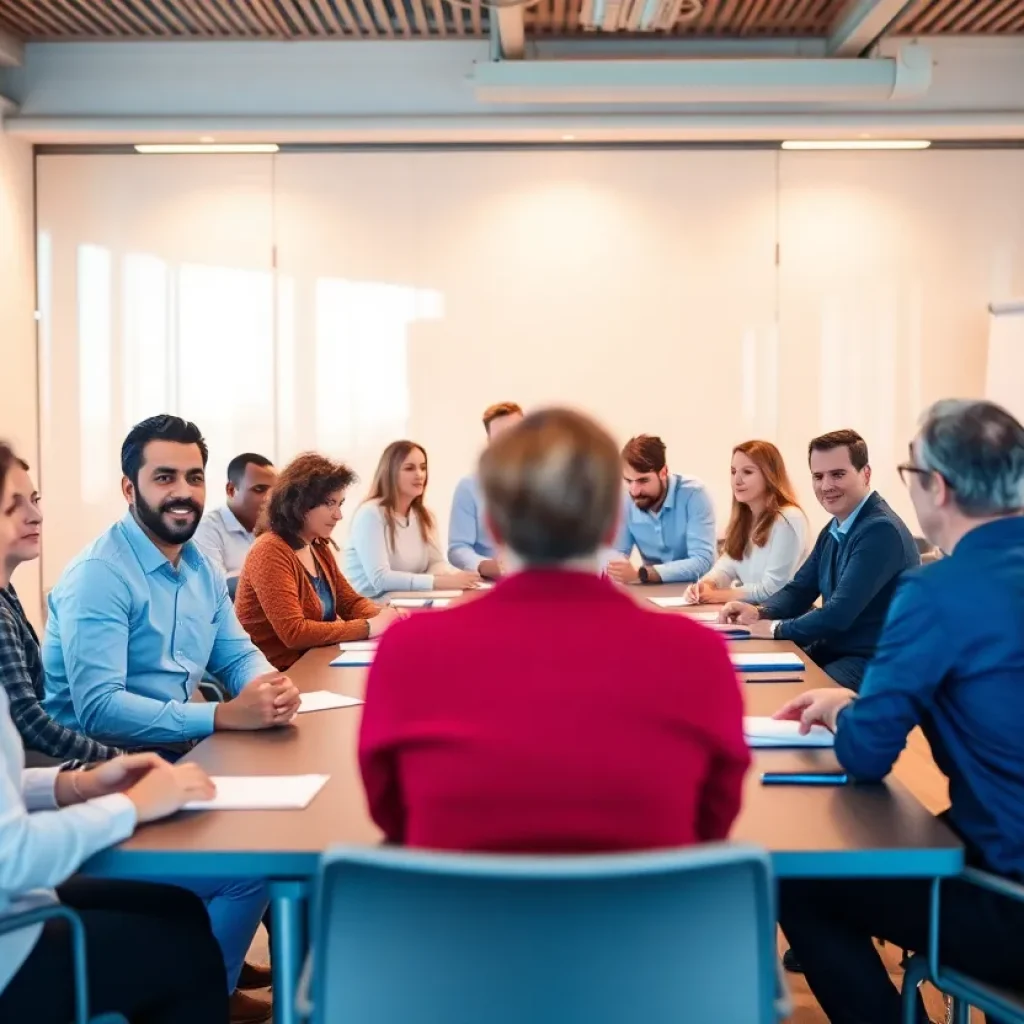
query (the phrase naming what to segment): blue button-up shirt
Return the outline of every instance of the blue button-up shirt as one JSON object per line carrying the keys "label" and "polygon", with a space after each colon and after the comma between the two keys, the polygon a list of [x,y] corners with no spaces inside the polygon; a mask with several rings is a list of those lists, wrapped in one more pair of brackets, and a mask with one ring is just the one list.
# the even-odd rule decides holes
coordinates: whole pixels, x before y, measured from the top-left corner
{"label": "blue button-up shirt", "polygon": [[201,738],[213,732],[215,704],[188,703],[207,669],[235,695],[253,678],[274,670],[238,623],[223,576],[210,565],[192,541],[184,545],[177,568],[154,545],[129,513],[72,560],[48,598],[49,614],[42,653],[46,679],[45,709],[60,723],[102,741],[124,746],[153,746]]}
{"label": "blue button-up shirt", "polygon": [[628,558],[636,545],[645,564],[655,568],[664,583],[696,581],[709,571],[715,559],[716,543],[714,508],[709,494],[703,484],[695,479],[673,474],[668,479],[666,496],[660,508],[654,513],[639,509],[627,493],[624,497],[621,529],[614,548]]}
{"label": "blue button-up shirt", "polygon": [[939,768],[949,779],[950,820],[986,868],[1024,879],[1024,632],[1024,517],[1017,516],[975,527],[958,542],[951,556],[904,574],[890,608],[874,659],[868,664],[859,695],[838,717],[835,754],[853,776],[867,780],[880,779],[890,771],[915,726],[920,725]]}
{"label": "blue button-up shirt", "polygon": [[836,518],[833,518],[829,524],[829,531],[833,538],[838,542],[850,532],[858,516],[873,492],[869,492],[853,510],[841,525]]}
{"label": "blue button-up shirt", "polygon": [[476,571],[482,561],[496,558],[496,547],[485,522],[483,496],[476,476],[469,476],[460,480],[454,493],[449,526],[448,561],[459,570]]}

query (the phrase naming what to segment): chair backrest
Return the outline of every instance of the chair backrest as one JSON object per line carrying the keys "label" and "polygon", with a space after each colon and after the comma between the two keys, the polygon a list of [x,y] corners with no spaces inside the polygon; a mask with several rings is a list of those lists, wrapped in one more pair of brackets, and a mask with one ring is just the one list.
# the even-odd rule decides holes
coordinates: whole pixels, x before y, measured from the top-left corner
{"label": "chair backrest", "polygon": [[773,894],[768,857],[757,848],[723,844],[657,853],[551,857],[435,854],[395,848],[329,850],[324,857],[315,905],[312,992],[315,1021],[354,1024],[514,1024],[609,1024],[693,1021],[766,1024],[775,1020],[776,964]]}

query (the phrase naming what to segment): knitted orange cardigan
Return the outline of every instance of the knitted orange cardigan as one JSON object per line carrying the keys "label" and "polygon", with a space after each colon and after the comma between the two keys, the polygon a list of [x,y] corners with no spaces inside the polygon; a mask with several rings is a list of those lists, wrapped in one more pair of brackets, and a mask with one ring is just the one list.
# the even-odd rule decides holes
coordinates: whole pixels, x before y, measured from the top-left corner
{"label": "knitted orange cardigan", "polygon": [[334,595],[337,619],[326,622],[322,619],[322,604],[296,553],[284,539],[271,532],[266,532],[257,538],[246,557],[236,591],[235,609],[239,619],[254,643],[278,670],[286,670],[308,649],[347,641],[367,639],[369,632],[368,620],[380,611],[378,604],[359,595],[340,572],[335,558],[325,541],[316,541],[312,546],[313,555]]}

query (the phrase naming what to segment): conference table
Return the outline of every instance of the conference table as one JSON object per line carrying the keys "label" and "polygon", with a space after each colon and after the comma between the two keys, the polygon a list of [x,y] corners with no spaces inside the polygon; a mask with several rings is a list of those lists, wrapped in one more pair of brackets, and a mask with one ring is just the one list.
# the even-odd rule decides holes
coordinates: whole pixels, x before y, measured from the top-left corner
{"label": "conference table", "polygon": [[[369,817],[357,762],[361,705],[301,714],[287,727],[261,732],[217,732],[199,744],[186,756],[213,776],[328,774],[327,784],[304,810],[183,812],[167,820],[142,826],[130,839],[93,857],[83,869],[92,874],[152,879],[198,877],[233,879],[264,877],[269,880],[272,915],[271,956],[274,987],[274,1019],[277,1024],[294,1024],[298,980],[308,943],[306,910],[322,852],[336,845],[377,845],[382,835]],[[831,786],[762,785],[764,771],[836,771],[840,767],[830,749],[753,750],[753,766],[746,779],[743,806],[730,837],[736,841],[752,843],[768,850],[777,877],[910,877],[935,879],[957,875],[963,868],[963,850],[957,838],[892,777],[882,784]],[[747,715],[769,715],[804,689],[835,684],[790,642],[744,639],[729,641],[731,650],[747,652],[796,652],[804,663],[803,671],[742,674]],[[332,668],[336,646],[308,651],[288,672],[300,691],[328,690],[358,698],[364,694],[367,668]],[[629,588],[636,600],[683,595],[684,585]],[[665,614],[691,614],[709,607],[666,609]]]}

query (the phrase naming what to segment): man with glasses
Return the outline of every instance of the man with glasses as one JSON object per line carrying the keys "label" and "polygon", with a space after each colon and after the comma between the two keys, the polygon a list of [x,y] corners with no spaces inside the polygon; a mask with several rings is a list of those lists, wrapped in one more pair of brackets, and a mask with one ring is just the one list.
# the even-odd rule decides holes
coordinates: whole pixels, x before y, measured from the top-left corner
{"label": "man with glasses", "polygon": [[[963,841],[968,864],[1019,882],[1024,881],[1024,501],[1024,427],[1001,407],[985,401],[942,401],[928,410],[901,472],[925,536],[948,556],[902,578],[859,694],[841,687],[808,691],[782,708],[775,717],[800,720],[803,731],[820,722],[835,732],[835,753],[845,770],[860,781],[879,781],[888,774],[914,728],[921,726],[937,764],[949,780],[950,807],[942,816]],[[779,920],[810,986],[833,1024],[900,1024],[900,998],[874,948],[872,936],[921,953],[927,949],[930,881],[906,880],[783,880],[780,884]],[[1024,983],[1024,906],[961,879],[942,885],[940,963],[991,984],[1019,991]]]}
{"label": "man with glasses", "polygon": [[[812,439],[807,452],[815,497],[834,518],[820,533],[812,553],[789,584],[759,606],[734,601],[723,606],[721,621],[743,623],[755,637],[791,640],[799,645],[835,681],[854,690],[858,689],[868,660],[872,657],[901,572],[921,563],[917,547],[904,522],[871,487],[871,472],[865,440],[853,430],[840,430]],[[813,607],[820,595],[821,608]]]}

